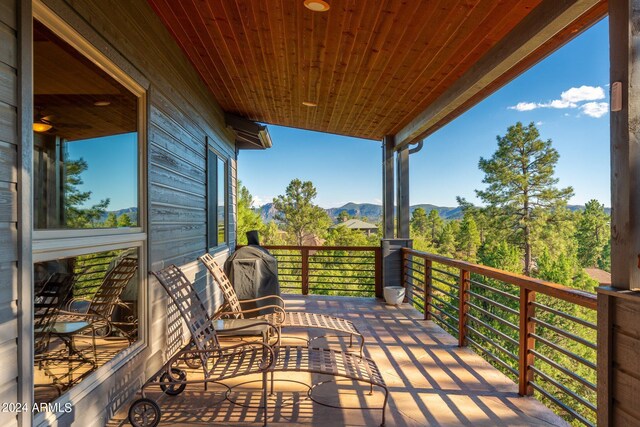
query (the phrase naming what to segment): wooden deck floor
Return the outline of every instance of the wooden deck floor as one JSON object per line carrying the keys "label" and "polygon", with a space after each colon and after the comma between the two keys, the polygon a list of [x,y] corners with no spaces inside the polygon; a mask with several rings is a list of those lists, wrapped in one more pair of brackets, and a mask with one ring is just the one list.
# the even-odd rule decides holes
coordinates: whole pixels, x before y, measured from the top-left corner
{"label": "wooden deck floor", "polygon": [[[566,426],[567,424],[536,399],[519,397],[515,384],[469,349],[458,348],[455,339],[431,322],[424,321],[421,314],[409,306],[393,307],[371,298],[327,297],[286,296],[288,311],[304,310],[339,315],[353,320],[366,338],[366,353],[375,360],[382,372],[390,392],[386,426]],[[332,409],[307,400],[305,388],[290,382],[277,382],[269,418],[269,426],[372,426],[380,424],[380,412],[352,409]],[[202,388],[190,387],[178,397],[163,397],[160,403],[163,412],[161,426],[247,425],[260,425],[262,412],[226,402],[218,404],[223,392],[214,388],[205,392]],[[341,382],[321,386],[313,395],[328,403],[338,403],[343,406],[364,405],[381,406],[382,394],[367,395],[368,388]],[[238,385],[236,396],[239,402],[257,404],[260,398],[256,383]],[[346,346],[347,339],[334,338],[316,340],[317,345]],[[285,379],[293,379],[308,383],[319,379],[306,374],[289,374]],[[126,408],[115,416],[110,426],[126,425]],[[287,331],[285,335],[307,336],[305,331],[294,333]],[[299,402],[278,407],[276,400],[280,403]],[[245,377],[236,384],[253,379]]]}

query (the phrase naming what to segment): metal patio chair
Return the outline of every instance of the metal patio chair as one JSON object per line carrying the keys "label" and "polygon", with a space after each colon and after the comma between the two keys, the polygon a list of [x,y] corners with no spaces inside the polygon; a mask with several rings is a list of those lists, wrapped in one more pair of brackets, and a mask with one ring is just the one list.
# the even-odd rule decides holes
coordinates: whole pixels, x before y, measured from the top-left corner
{"label": "metal patio chair", "polygon": [[[55,326],[59,314],[69,296],[77,275],[70,273],[55,273],[35,286],[36,290],[34,297],[34,361],[52,381],[51,383],[35,384],[36,387],[51,387],[56,389],[58,395],[85,376],[81,375],[74,380],[75,371],[81,369],[87,362],[91,367],[88,372],[95,370],[95,361],[82,356],[78,357],[71,353],[67,354],[63,349],[51,350],[51,340],[56,334]],[[63,364],[66,368],[62,373],[57,371],[62,370]]]}
{"label": "metal patio chair", "polygon": [[[118,261],[112,269],[108,271],[94,296],[91,300],[80,298],[72,298],[67,305],[67,310],[61,312],[54,328],[60,330],[64,330],[72,324],[79,326],[83,323],[87,325],[91,325],[92,335],[106,337],[116,330],[131,342],[137,340],[137,320],[133,318],[126,322],[121,322],[112,320],[114,312],[117,307],[129,309],[119,298],[138,269],[138,259],[130,257],[125,257]],[[89,327],[77,332],[79,334],[88,333]],[[80,311],[73,308],[84,304]],[[129,332],[123,328],[128,326]],[[73,336],[74,333],[65,335]]]}
{"label": "metal patio chair", "polygon": [[[273,309],[273,313],[257,316],[275,324],[280,328],[301,328],[322,329],[337,333],[347,334],[350,339],[350,346],[353,346],[353,338],[358,337],[360,355],[363,355],[364,337],[352,322],[343,318],[317,313],[287,311],[284,300],[276,295],[271,295],[249,300],[239,300],[235,290],[224,271],[216,262],[212,256],[208,253],[198,258],[211,274],[220,288],[230,311],[216,313],[217,317],[230,316],[243,319],[246,314],[261,312],[266,309]],[[265,300],[273,299],[277,304],[265,306],[247,310],[242,308],[242,304]],[[322,336],[311,339],[323,338]]]}
{"label": "metal patio chair", "polygon": [[[382,408],[362,408],[382,411],[382,425],[384,425],[386,404],[388,399],[388,390],[375,363],[370,359],[353,354],[324,349],[289,346],[272,346],[264,342],[245,342],[227,347],[221,346],[215,327],[217,320],[212,319],[207,312],[196,290],[178,267],[172,265],[162,270],[153,273],[177,307],[191,334],[191,342],[170,358],[141,388],[142,398],[134,401],[129,410],[129,422],[136,427],[156,427],[160,421],[161,411],[156,401],[147,397],[145,391],[148,387],[155,386],[159,387],[165,395],[178,395],[190,384],[202,384],[215,383],[226,387],[225,399],[235,404],[229,396],[232,389],[224,384],[224,380],[257,373],[262,373],[262,399],[260,407],[263,411],[263,425],[267,425],[267,374],[275,372],[303,372],[314,373],[349,379],[379,387],[384,390],[384,402]],[[186,371],[179,368],[180,362],[198,356],[204,379],[188,380]],[[263,320],[254,320],[247,327],[235,328],[239,331],[248,327],[255,327],[256,322],[268,328],[276,329],[275,325]],[[316,386],[328,382],[324,381],[308,387],[308,397],[313,400],[312,392]]]}

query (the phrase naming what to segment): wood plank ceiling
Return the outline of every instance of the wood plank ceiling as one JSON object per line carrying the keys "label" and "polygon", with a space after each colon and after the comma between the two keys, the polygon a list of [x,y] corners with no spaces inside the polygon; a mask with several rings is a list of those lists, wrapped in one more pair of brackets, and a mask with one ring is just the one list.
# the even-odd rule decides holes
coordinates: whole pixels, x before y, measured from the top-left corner
{"label": "wood plank ceiling", "polygon": [[[542,0],[330,0],[331,10],[321,13],[313,12],[305,8],[301,0],[148,0],[194,65],[223,109],[228,112],[261,122],[378,140],[389,134],[394,134],[442,95],[497,43],[508,35]],[[571,23],[547,48],[521,62],[528,67],[605,14],[607,2],[602,2],[598,11],[581,22]],[[517,74],[511,71],[493,82],[492,92]],[[303,102],[314,102],[318,107],[304,107]],[[481,99],[464,106],[457,115]]]}

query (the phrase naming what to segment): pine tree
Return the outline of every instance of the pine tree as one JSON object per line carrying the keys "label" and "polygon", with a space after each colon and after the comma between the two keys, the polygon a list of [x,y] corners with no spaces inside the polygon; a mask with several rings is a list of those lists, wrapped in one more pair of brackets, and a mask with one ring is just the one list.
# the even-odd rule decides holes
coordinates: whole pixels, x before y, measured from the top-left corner
{"label": "pine tree", "polygon": [[464,254],[469,261],[474,261],[478,248],[480,245],[480,235],[475,221],[471,214],[466,214],[460,224],[460,228],[457,235],[458,250]]}
{"label": "pine tree", "polygon": [[429,213],[427,218],[428,238],[431,244],[435,244],[442,230],[443,225],[443,221],[439,213],[436,209],[432,209]]}
{"label": "pine tree", "polygon": [[240,182],[238,182],[237,207],[237,240],[238,244],[243,245],[247,244],[246,232],[253,230],[257,230],[262,236],[266,231],[266,227],[259,214],[252,209],[253,197],[247,188]]}
{"label": "pine tree", "polygon": [[133,221],[132,223],[130,216],[126,213],[124,213],[118,217],[117,223],[117,227],[132,227],[133,225]]}
{"label": "pine tree", "polygon": [[410,223],[412,237],[419,236],[426,236],[428,231],[428,218],[426,212],[423,208],[419,207],[413,211]]}
{"label": "pine tree", "polygon": [[591,200],[585,204],[585,210],[580,214],[577,223],[576,238],[578,246],[577,251],[577,255],[581,266],[586,267],[593,267],[599,264],[606,245],[610,239],[609,222],[609,218],[605,212],[604,205],[600,204],[597,200]]}
{"label": "pine tree", "polygon": [[304,237],[313,235],[320,236],[325,234],[331,222],[325,210],[312,203],[318,193],[310,181],[303,182],[298,179],[294,179],[287,187],[285,195],[281,195],[273,200],[273,206],[278,211],[276,218],[284,224],[285,230],[293,236],[297,245],[303,245]]}
{"label": "pine tree", "polygon": [[107,217],[104,223],[104,227],[109,228],[116,228],[118,225],[118,223],[116,215],[114,212],[110,212],[107,216]]}
{"label": "pine tree", "polygon": [[551,140],[544,141],[539,138],[539,131],[533,123],[526,127],[519,122],[508,128],[506,135],[497,137],[498,149],[490,159],[480,158],[479,167],[486,175],[482,182],[489,185],[485,190],[476,190],[477,194],[495,214],[495,220],[499,221],[503,229],[511,230],[510,240],[521,248],[524,254],[524,273],[530,276],[532,263],[532,242],[535,222],[540,211],[547,212],[553,222],[553,211],[566,205],[567,200],[573,195],[573,190],[570,186],[562,189],[555,188],[558,180],[554,175],[556,164],[560,155],[551,145]]}

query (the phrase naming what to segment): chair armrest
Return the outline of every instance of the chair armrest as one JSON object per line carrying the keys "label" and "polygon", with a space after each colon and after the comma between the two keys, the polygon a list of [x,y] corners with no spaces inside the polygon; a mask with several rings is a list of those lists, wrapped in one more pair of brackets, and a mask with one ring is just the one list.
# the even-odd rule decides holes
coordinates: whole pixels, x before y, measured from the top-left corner
{"label": "chair armrest", "polygon": [[252,313],[259,312],[266,309],[273,309],[278,314],[279,320],[277,323],[278,325],[283,323],[286,318],[286,311],[281,307],[277,305],[269,305],[260,307],[257,308],[238,311],[220,312],[216,312],[215,320],[220,319],[224,316],[230,316],[241,314],[243,315],[248,313]]}
{"label": "chair armrest", "polygon": [[[65,306],[65,310],[69,312],[76,313],[87,313],[91,300],[84,298],[80,298],[74,297],[67,302]],[[88,304],[86,308],[85,307],[86,311],[82,312],[75,310],[72,308],[73,304],[78,302],[84,302]]]}
{"label": "chair armrest", "polygon": [[286,309],[286,304],[285,302],[280,296],[276,295],[268,295],[266,296],[265,296],[253,299],[245,300],[239,300],[240,304],[251,303],[253,302],[260,301],[268,299],[275,299],[279,301],[282,305],[282,308]]}

